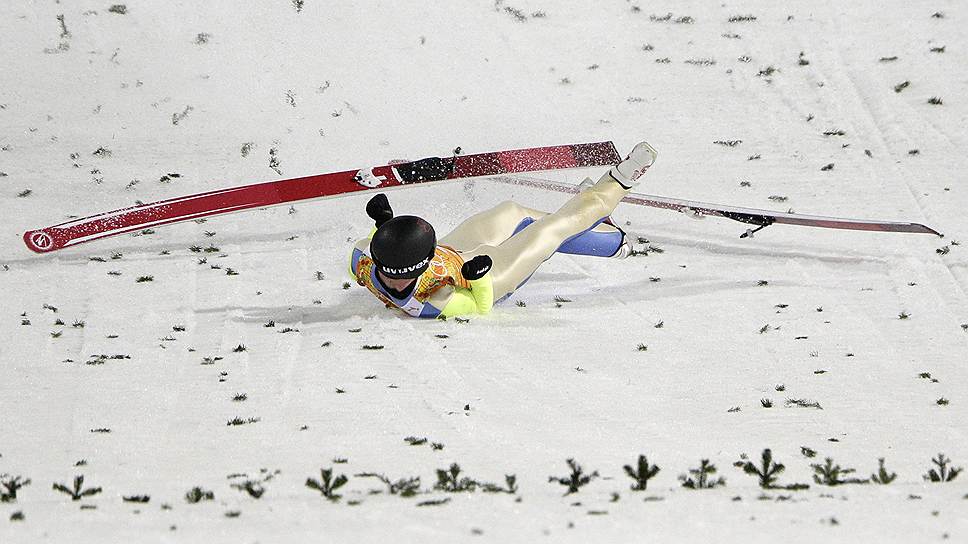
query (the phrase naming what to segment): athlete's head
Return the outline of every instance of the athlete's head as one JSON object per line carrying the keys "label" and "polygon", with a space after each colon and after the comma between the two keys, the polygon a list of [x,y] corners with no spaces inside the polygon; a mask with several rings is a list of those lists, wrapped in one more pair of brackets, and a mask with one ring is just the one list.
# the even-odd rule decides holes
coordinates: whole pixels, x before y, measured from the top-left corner
{"label": "athlete's head", "polygon": [[374,234],[370,243],[370,252],[379,273],[388,278],[395,279],[411,279],[419,277],[428,267],[436,248],[436,237],[434,229],[427,221],[415,216],[398,216],[384,222]]}

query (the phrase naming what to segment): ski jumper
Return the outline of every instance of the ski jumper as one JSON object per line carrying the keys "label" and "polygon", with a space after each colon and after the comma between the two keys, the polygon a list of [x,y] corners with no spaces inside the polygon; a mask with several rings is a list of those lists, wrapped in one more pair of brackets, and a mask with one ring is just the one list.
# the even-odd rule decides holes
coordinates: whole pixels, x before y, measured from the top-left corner
{"label": "ski jumper", "polygon": [[[556,212],[548,213],[527,208],[509,201],[469,218],[440,240],[428,269],[416,280],[417,284],[407,298],[399,299],[390,294],[378,278],[369,251],[369,238],[358,241],[352,252],[350,270],[355,279],[389,307],[397,307],[413,317],[435,318],[489,312],[493,304],[506,298],[527,281],[541,264],[557,252],[573,254],[610,257],[616,253],[624,241],[624,232],[611,224],[603,223],[628,191],[607,172],[595,184],[574,196]],[[478,255],[489,255],[494,263],[490,272],[478,280],[468,281],[460,274],[461,265]]]}
{"label": "ski jumper", "polygon": [[438,245],[427,269],[416,281],[416,285],[407,297],[401,299],[394,296],[382,284],[377,275],[377,269],[368,253],[369,238],[357,242],[352,253],[350,268],[351,273],[360,285],[365,287],[388,307],[395,307],[414,317],[433,318],[471,313],[487,313],[493,303],[490,278],[485,277],[478,280],[468,281],[459,273],[464,261],[458,252],[444,245]]}

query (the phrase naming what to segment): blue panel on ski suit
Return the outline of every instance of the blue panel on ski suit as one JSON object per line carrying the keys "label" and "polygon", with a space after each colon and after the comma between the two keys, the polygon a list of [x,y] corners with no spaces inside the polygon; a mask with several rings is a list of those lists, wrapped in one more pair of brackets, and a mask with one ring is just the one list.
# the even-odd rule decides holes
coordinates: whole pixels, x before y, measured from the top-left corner
{"label": "blue panel on ski suit", "polygon": [[[624,235],[620,230],[606,233],[592,231],[592,230],[606,219],[602,218],[588,229],[568,239],[560,245],[556,252],[569,254],[606,257],[610,257],[616,253],[621,246]],[[523,219],[515,229],[512,237],[536,221],[532,218],[528,217]],[[531,277],[530,275],[515,288],[518,289],[529,281]],[[496,301],[496,305],[510,297],[511,293]]]}
{"label": "blue panel on ski suit", "polygon": [[351,274],[355,277],[359,264],[359,260],[365,255],[359,248],[354,248],[352,252],[351,259],[350,268]]}
{"label": "blue panel on ski suit", "polygon": [[[558,248],[557,253],[604,257],[610,257],[618,251],[622,243],[623,235],[620,230],[605,233],[592,230],[605,219],[603,218],[588,229],[568,239]],[[529,217],[522,220],[515,229],[513,235],[520,232],[536,220]]]}

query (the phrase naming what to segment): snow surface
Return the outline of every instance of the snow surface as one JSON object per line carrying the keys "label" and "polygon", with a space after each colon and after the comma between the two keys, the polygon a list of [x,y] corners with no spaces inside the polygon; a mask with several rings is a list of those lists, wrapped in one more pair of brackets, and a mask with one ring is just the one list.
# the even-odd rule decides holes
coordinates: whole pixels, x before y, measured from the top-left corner
{"label": "snow surface", "polygon": [[[0,473],[33,480],[0,509],[0,542],[457,542],[777,542],[923,542],[968,540],[968,475],[940,485],[922,479],[938,452],[968,466],[968,332],[966,220],[968,10],[957,0],[772,2],[479,0],[462,2],[132,1],[112,12],[110,2],[37,0],[0,3],[0,309]],[[641,192],[801,213],[925,222],[948,236],[894,235],[775,226],[743,241],[741,224],[622,205],[614,216],[656,251],[622,261],[557,255],[507,303],[467,323],[412,320],[390,312],[357,285],[344,290],[349,244],[370,229],[362,195],[225,216],[92,243],[49,255],[32,255],[19,238],[23,231],[111,209],[223,187],[429,156],[610,139],[623,151],[645,138],[661,152]],[[567,196],[477,181],[396,191],[389,195],[396,212],[427,216],[442,234],[476,211],[508,199],[552,211]],[[889,485],[817,486],[811,466],[828,457],[866,479],[882,456],[899,477]],[[744,453],[756,461],[765,447],[786,465],[780,484],[809,483],[807,491],[765,490],[733,464]],[[457,462],[470,479],[498,483],[515,473],[517,494],[435,491],[436,471]],[[677,479],[702,459],[715,463],[726,487],[686,490]],[[645,491],[633,491],[623,469],[642,453],[662,468]],[[304,484],[323,467],[350,477],[334,503]],[[362,472],[421,478],[421,492],[410,499],[391,494]],[[548,477],[567,475],[567,457],[602,475],[573,495]],[[80,475],[103,492],[75,502],[51,487]],[[271,477],[257,500],[231,485]],[[195,486],[214,492],[214,500],[191,505],[183,497]],[[575,183],[597,170],[536,175]],[[123,502],[131,495],[150,495],[149,503]]]}

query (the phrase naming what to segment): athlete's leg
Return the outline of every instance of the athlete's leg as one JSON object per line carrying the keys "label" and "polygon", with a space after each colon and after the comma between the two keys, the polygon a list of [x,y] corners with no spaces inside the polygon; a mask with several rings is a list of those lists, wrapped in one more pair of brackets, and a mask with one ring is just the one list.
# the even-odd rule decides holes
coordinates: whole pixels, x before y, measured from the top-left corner
{"label": "athlete's leg", "polygon": [[607,172],[594,186],[574,196],[558,211],[540,218],[519,233],[494,248],[488,248],[494,265],[491,271],[495,299],[499,299],[514,291],[522,283],[566,241],[590,229],[609,215],[628,191]]}
{"label": "athlete's leg", "polygon": [[528,218],[536,219],[545,216],[547,212],[530,209],[511,201],[506,201],[488,210],[479,213],[467,219],[439,241],[440,245],[447,245],[462,253],[471,252],[482,245],[496,246],[513,236],[523,221]]}
{"label": "athlete's leg", "polygon": [[[490,209],[470,217],[439,241],[443,245],[451,247],[462,253],[472,252],[481,245],[497,246],[535,221],[547,215],[547,212],[525,207],[511,201],[506,201]],[[595,226],[590,230],[567,241],[559,248],[559,252],[570,254],[611,257],[617,252],[625,241],[624,231],[606,221]],[[584,189],[593,186],[591,179],[586,178],[581,187]]]}
{"label": "athlete's leg", "polygon": [[610,215],[613,210],[630,189],[637,185],[640,177],[649,169],[656,157],[656,151],[644,141],[634,147],[628,157],[604,175],[591,187],[574,196],[556,212],[539,219],[522,231],[497,247],[489,249],[494,265],[491,271],[495,299],[499,300],[512,292],[532,275],[541,264],[557,251],[564,242],[590,229]]}

